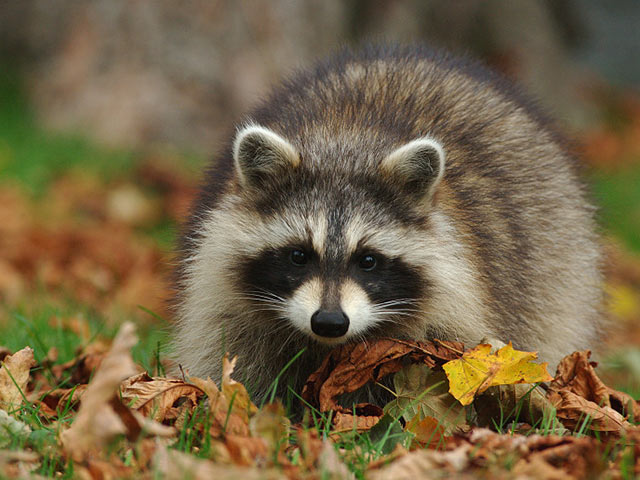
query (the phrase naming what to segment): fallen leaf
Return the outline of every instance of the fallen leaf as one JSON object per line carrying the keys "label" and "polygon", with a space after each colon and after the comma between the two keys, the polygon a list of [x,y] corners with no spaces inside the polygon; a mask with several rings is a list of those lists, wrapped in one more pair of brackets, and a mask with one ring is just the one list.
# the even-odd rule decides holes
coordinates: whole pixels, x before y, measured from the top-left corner
{"label": "fallen leaf", "polygon": [[553,402],[556,409],[556,414],[565,427],[572,429],[582,428],[583,423],[588,430],[618,434],[624,433],[627,429],[632,427],[632,424],[626,420],[624,416],[610,407],[606,406],[601,406],[584,398],[568,390],[561,390],[553,398]]}
{"label": "fallen leaf", "polygon": [[[462,344],[454,342],[413,342],[386,338],[362,343],[344,345],[335,349],[326,357],[318,370],[310,375],[302,391],[302,398],[322,412],[335,411],[334,419],[341,424],[341,429],[355,424],[358,428],[367,429],[375,424],[372,413],[375,409],[363,404],[358,406],[364,413],[356,413],[356,418],[348,418],[353,416],[353,409],[344,407],[336,401],[339,396],[346,393],[354,392],[369,382],[378,382],[388,374],[398,372],[406,361],[423,364],[429,367],[441,366],[445,362],[459,357],[463,348]],[[379,406],[376,415],[380,418],[383,413]],[[359,416],[369,417],[366,421],[358,420]]]}
{"label": "fallen leaf", "polygon": [[54,365],[50,368],[57,380],[63,380],[72,385],[80,385],[89,383],[96,370],[100,365],[112,345],[105,341],[97,340],[85,346],[77,356],[64,364]]}
{"label": "fallen leaf", "polygon": [[319,478],[330,480],[356,479],[355,476],[340,459],[332,442],[326,440],[324,443],[318,459],[318,470]]}
{"label": "fallen leaf", "polygon": [[40,413],[52,417],[57,415],[58,411],[66,408],[75,409],[79,404],[80,399],[86,390],[87,386],[85,383],[81,385],[77,385],[72,388],[60,389],[55,389],[47,392],[40,400],[40,404],[46,406],[47,410],[45,411],[41,408]]}
{"label": "fallen leaf", "polygon": [[421,478],[447,478],[454,474],[458,474],[466,470],[469,464],[468,452],[472,449],[470,445],[462,445],[453,450],[444,452],[425,449],[415,450],[401,457],[389,465],[385,467],[374,470],[368,472],[366,476],[367,480],[384,480],[388,479],[401,480],[415,480]]}
{"label": "fallen leaf", "polygon": [[435,418],[439,419],[439,424],[446,434],[450,434],[458,427],[466,424],[466,409],[449,392],[449,383],[443,371],[434,371],[425,365],[417,364],[412,364],[404,367],[396,373],[393,379],[395,398],[384,407],[384,411],[397,418],[401,416],[407,421],[414,419]]}
{"label": "fallen leaf", "polygon": [[137,369],[131,357],[130,349],[137,343],[137,338],[133,324],[125,323],[121,327],[113,342],[112,347],[105,357],[86,390],[83,396],[80,408],[71,427],[61,433],[61,440],[64,452],[75,461],[80,462],[84,460],[93,452],[101,450],[115,435],[127,433],[127,428],[120,416],[115,412],[111,404],[111,400],[118,391],[120,384],[124,379],[137,373]]}
{"label": "fallen leaf", "polygon": [[562,469],[567,473],[579,479],[593,476],[607,468],[602,453],[603,445],[593,438],[549,435],[532,435],[526,438],[527,458],[531,459],[540,458],[549,464]]}
{"label": "fallen leaf", "polygon": [[33,473],[39,466],[40,460],[39,456],[34,452],[19,450],[0,450],[0,477],[5,478],[38,478],[38,476]]}
{"label": "fallen leaf", "polygon": [[17,438],[21,438],[22,440],[26,440],[32,431],[28,425],[19,420],[14,418],[3,410],[0,410],[0,449],[5,448],[14,440]]}
{"label": "fallen leaf", "polygon": [[249,417],[257,412],[257,407],[252,403],[248,393],[244,385],[232,379],[231,376],[237,362],[237,356],[230,360],[228,354],[223,357],[222,390],[223,394],[232,406],[233,410],[236,414],[240,415],[242,419],[248,423]]}
{"label": "fallen leaf", "polygon": [[226,393],[218,388],[216,384],[209,378],[205,380],[195,377],[189,378],[189,382],[202,390],[209,397],[209,408],[211,415],[210,433],[214,438],[226,433],[246,437],[250,436],[249,427],[249,414],[257,412],[257,407],[250,402],[248,394],[242,385],[230,379],[236,361],[229,362],[227,356],[223,362],[225,368],[224,372],[223,385],[227,386]]}
{"label": "fallen leaf", "polygon": [[92,458],[87,461],[86,467],[82,465],[78,466],[79,474],[79,478],[105,479],[118,478],[131,478],[133,475],[133,468],[126,466],[119,458],[112,458],[107,461],[105,460],[94,458]]}
{"label": "fallen leaf", "polygon": [[127,406],[139,412],[146,417],[150,417],[158,422],[163,422],[176,402],[181,401],[186,397],[190,399],[193,405],[197,404],[198,398],[202,396],[202,390],[197,387],[182,380],[169,378],[151,377],[145,372],[126,379],[120,386],[121,398]]}
{"label": "fallen leaf", "polygon": [[287,478],[281,470],[218,464],[208,460],[200,459],[185,453],[159,446],[153,458],[153,469],[168,480],[182,480],[186,478],[197,480],[235,480],[239,479],[248,480],[279,480]]}
{"label": "fallen leaf", "polygon": [[405,430],[413,434],[414,438],[412,440],[411,449],[420,448],[437,448],[444,443],[446,437],[444,428],[439,420],[430,416],[420,419],[420,415],[415,415],[407,424]]}
{"label": "fallen leaf", "polygon": [[258,465],[262,465],[266,464],[269,453],[269,449],[265,440],[261,438],[241,436],[230,434],[225,435],[224,443],[234,464],[246,466]]}
{"label": "fallen leaf", "polygon": [[591,351],[574,352],[574,353],[565,357],[558,366],[556,376],[550,385],[549,399],[553,402],[559,401],[558,396],[562,391],[569,391],[597,405],[611,408],[626,418],[640,419],[640,404],[629,395],[611,388],[604,384],[597,375],[595,371],[596,363],[589,361]]}
{"label": "fallen leaf", "polygon": [[537,352],[522,352],[513,349],[511,343],[495,352],[491,353],[491,345],[481,344],[469,351],[465,352],[462,358],[446,363],[443,367],[449,380],[450,387],[449,392],[464,405],[470,404],[475,396],[492,386],[507,384],[544,382],[554,379],[546,370],[547,363],[538,364],[531,362],[537,358]]}
{"label": "fallen leaf", "polygon": [[300,452],[299,463],[301,466],[303,471],[314,471],[320,455],[324,447],[324,442],[320,437],[319,432],[315,429],[308,429],[298,425],[296,429],[296,434],[297,446]]}
{"label": "fallen leaf", "polygon": [[26,347],[12,355],[7,355],[1,363],[0,372],[0,409],[7,410],[21,405],[26,395],[26,389],[31,367],[35,366],[35,361],[33,351],[30,347]]}
{"label": "fallen leaf", "polygon": [[275,454],[285,449],[288,445],[291,422],[286,416],[284,406],[279,402],[264,405],[249,421],[249,428],[252,436],[260,438],[264,440],[271,454]]}

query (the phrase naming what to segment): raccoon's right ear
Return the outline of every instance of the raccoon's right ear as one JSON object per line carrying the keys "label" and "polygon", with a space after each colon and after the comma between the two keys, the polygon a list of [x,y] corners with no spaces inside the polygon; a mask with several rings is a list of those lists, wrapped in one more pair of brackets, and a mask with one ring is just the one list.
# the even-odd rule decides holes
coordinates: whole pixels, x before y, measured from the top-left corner
{"label": "raccoon's right ear", "polygon": [[238,131],[233,144],[233,155],[236,170],[242,185],[259,185],[264,178],[287,168],[296,168],[300,162],[300,156],[293,146],[281,136],[266,128],[256,125],[249,125]]}
{"label": "raccoon's right ear", "polygon": [[445,153],[441,144],[433,139],[425,137],[411,141],[391,153],[381,162],[380,167],[382,173],[396,183],[400,183],[405,190],[427,200],[431,198],[444,174],[445,164]]}

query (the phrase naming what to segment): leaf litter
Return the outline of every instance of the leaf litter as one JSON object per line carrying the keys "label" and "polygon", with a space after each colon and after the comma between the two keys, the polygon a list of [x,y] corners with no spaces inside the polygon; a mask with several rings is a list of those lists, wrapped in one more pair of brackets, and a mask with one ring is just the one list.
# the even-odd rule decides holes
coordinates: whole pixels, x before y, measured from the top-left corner
{"label": "leaf litter", "polygon": [[[0,475],[19,478],[37,470],[47,458],[33,450],[29,424],[20,415],[21,409],[34,408],[43,424],[59,432],[59,465],[52,472],[62,473],[67,461],[78,459],[73,468],[78,476],[95,478],[149,475],[155,471],[169,478],[211,478],[295,478],[306,477],[347,478],[358,448],[349,448],[354,429],[362,435],[373,428],[385,438],[391,430],[405,432],[407,441],[385,439],[385,450],[366,458],[365,477],[508,475],[537,478],[578,478],[606,473],[615,478],[624,470],[640,476],[640,433],[637,426],[638,404],[632,397],[610,388],[598,378],[588,352],[577,352],[563,361],[547,392],[526,382],[489,386],[494,380],[481,379],[479,386],[457,385],[469,404],[465,406],[449,394],[444,365],[470,353],[460,344],[408,342],[390,339],[335,350],[306,384],[304,396],[327,420],[321,431],[304,423],[292,424],[279,402],[256,408],[243,386],[233,380],[233,359],[225,358],[225,379],[220,386],[208,379],[153,377],[136,367],[128,372],[132,337],[125,331],[117,342],[90,341],[85,318],[55,318],[78,333],[85,346],[70,362],[58,363],[55,349],[48,352],[36,366],[26,353],[17,352],[21,367],[8,366],[10,384],[0,380],[0,395],[8,412],[0,411],[0,427],[10,434],[0,438]],[[138,169],[136,182],[118,182],[109,188],[74,176],[62,177],[52,188],[49,205],[43,210],[16,188],[5,185],[0,190],[0,298],[10,306],[35,295],[41,284],[51,299],[63,291],[110,317],[114,306],[136,308],[139,302],[162,314],[167,288],[160,265],[167,262],[166,254],[138,233],[167,214],[174,219],[182,218],[196,188],[152,158]],[[610,309],[629,325],[637,324],[640,262],[623,257],[610,274],[614,303]],[[389,404],[361,404],[354,409],[340,403],[343,395],[368,385],[382,384],[395,394]],[[555,409],[559,425],[544,424],[550,405]],[[10,363],[11,351],[0,347],[0,362]],[[496,379],[495,364],[477,367]],[[507,382],[536,380],[510,374]],[[190,455],[175,449],[185,449],[199,456]]]}
{"label": "leaf litter", "polygon": [[[449,393],[450,383],[444,369],[479,349],[465,350],[462,344],[443,342],[411,342],[389,339],[340,347],[333,351],[308,381],[303,391],[303,398],[327,417],[322,433],[304,422],[293,425],[279,401],[257,408],[243,385],[232,378],[236,359],[224,357],[222,383],[188,376],[184,379],[152,377],[134,364],[130,351],[137,340],[132,324],[124,324],[111,345],[86,346],[93,354],[92,371],[76,375],[78,383],[67,389],[35,389],[34,378],[41,374],[26,348],[16,354],[4,353],[3,368],[14,364],[24,396],[11,393],[12,405],[48,405],[39,412],[42,420],[53,425],[62,421],[61,414],[70,403],[76,404],[71,425],[59,423],[60,456],[67,461],[74,460],[74,471],[89,475],[120,477],[155,472],[167,477],[220,478],[297,478],[320,475],[330,478],[349,478],[349,467],[358,451],[344,448],[354,440],[350,434],[372,430],[372,438],[387,437],[392,425],[395,432],[404,433],[406,441],[387,438],[384,450],[367,458],[366,478],[408,478],[412,476],[474,475],[483,472],[509,472],[541,478],[580,478],[588,473],[609,471],[636,453],[640,432],[631,422],[639,404],[629,396],[606,386],[598,377],[587,352],[576,352],[563,360],[547,394],[567,432],[582,428],[582,433],[606,433],[606,437],[539,434],[540,428],[520,424],[506,435],[479,426],[474,404],[491,392],[498,392],[492,399],[499,404],[504,385],[490,387],[465,406]],[[339,404],[340,395],[383,381],[390,377],[394,397],[387,405],[361,404],[354,409]],[[3,459],[5,472],[34,470],[42,458],[21,460],[16,456]],[[196,453],[206,448],[206,454],[200,458],[175,450],[186,435],[191,435]],[[88,367],[86,352],[75,360],[51,368],[68,372],[81,365]],[[509,353],[508,358],[532,357],[525,352]],[[488,369],[496,360],[490,358],[487,364],[476,363],[477,368]],[[529,380],[518,373],[509,380],[516,382]],[[611,464],[606,463],[607,452],[616,452]],[[16,429],[23,428],[20,420],[11,418]],[[609,447],[619,440],[624,447]],[[636,459],[633,468],[640,468]]]}

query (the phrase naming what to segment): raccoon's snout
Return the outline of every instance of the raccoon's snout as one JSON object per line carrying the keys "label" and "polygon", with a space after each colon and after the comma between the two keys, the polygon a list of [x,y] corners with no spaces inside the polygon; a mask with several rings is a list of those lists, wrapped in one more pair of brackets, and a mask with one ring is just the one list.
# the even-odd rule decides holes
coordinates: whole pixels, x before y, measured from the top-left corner
{"label": "raccoon's snout", "polygon": [[334,338],[340,337],[346,334],[349,328],[349,317],[342,311],[332,311],[318,310],[311,316],[311,328],[314,333],[320,336]]}

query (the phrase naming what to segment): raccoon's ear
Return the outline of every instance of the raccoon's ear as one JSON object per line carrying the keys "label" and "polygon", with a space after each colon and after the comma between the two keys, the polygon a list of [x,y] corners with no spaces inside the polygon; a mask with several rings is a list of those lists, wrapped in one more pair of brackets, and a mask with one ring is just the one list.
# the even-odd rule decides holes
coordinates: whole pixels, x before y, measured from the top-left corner
{"label": "raccoon's ear", "polygon": [[243,185],[258,185],[265,177],[281,171],[287,168],[296,168],[300,162],[300,156],[294,147],[282,137],[269,129],[256,125],[249,125],[238,131],[233,144],[233,154],[236,171]]}
{"label": "raccoon's ear", "polygon": [[405,190],[423,198],[430,199],[444,174],[445,164],[445,152],[440,143],[430,138],[421,138],[412,141],[400,147],[387,156],[380,164],[380,168],[383,174],[392,178],[393,182],[400,182]]}

